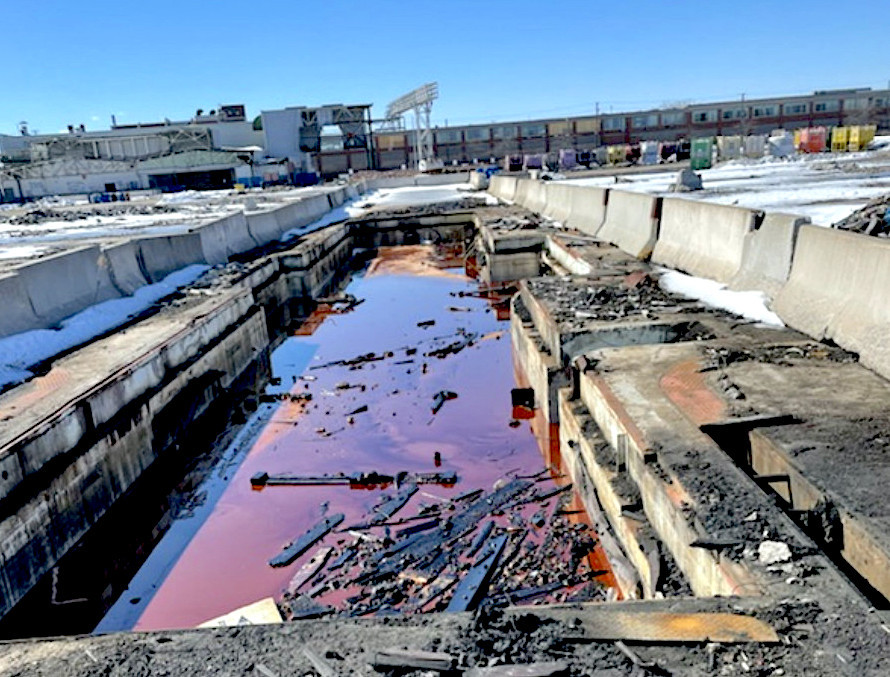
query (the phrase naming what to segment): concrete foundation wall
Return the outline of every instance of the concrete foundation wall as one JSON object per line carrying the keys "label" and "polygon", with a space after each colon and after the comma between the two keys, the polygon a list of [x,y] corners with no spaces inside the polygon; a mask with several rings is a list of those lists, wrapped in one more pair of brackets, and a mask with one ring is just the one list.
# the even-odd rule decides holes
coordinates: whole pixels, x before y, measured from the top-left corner
{"label": "concrete foundation wall", "polygon": [[886,298],[890,284],[890,242],[882,239],[813,226],[802,226],[799,231],[790,278],[775,298],[774,309],[786,324],[819,339],[828,338],[844,348],[860,355],[861,362],[883,376],[890,378],[890,306]]}
{"label": "concrete foundation wall", "polygon": [[748,290],[757,289],[765,292],[773,299],[789,276],[798,232],[801,226],[809,223],[809,218],[797,215],[774,212],[766,215],[759,229],[745,233],[741,267],[730,283],[730,287],[737,290]]}
{"label": "concrete foundation wall", "polygon": [[654,262],[692,274],[728,284],[741,269],[746,235],[753,231],[759,213],[749,209],[678,198],[664,198],[663,203],[660,230],[652,256]]}
{"label": "concrete foundation wall", "polygon": [[[192,349],[199,357],[173,378],[168,368],[160,371],[167,377],[164,388],[155,392],[135,409],[129,407],[123,412],[121,406],[137,400],[120,400],[107,436],[100,438],[50,481],[45,490],[0,521],[0,552],[3,556],[3,566],[0,570],[0,614],[6,613],[88,530],[156,458],[159,451],[153,444],[153,420],[188,383],[209,373],[220,374],[218,386],[225,390],[255,359],[254,346],[269,342],[262,315],[256,313],[250,317],[240,316],[238,325],[220,324],[215,317],[207,318],[202,325],[215,325],[210,332],[217,336],[230,332],[208,352],[200,353],[206,343],[197,341]],[[90,422],[87,431],[96,430],[96,422]],[[163,350],[152,359],[164,359]],[[88,407],[77,407],[82,412],[89,412]],[[201,415],[209,403],[195,413]]]}
{"label": "concrete foundation wall", "polygon": [[611,190],[609,193],[605,219],[602,226],[596,233],[597,238],[617,246],[622,250],[640,259],[648,258],[654,247],[659,233],[659,212],[662,199],[648,194]]}

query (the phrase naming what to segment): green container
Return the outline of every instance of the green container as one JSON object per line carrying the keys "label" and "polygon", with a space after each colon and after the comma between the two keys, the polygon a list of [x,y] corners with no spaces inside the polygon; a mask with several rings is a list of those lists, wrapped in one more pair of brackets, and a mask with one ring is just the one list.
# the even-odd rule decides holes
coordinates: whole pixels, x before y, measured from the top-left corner
{"label": "green container", "polygon": [[697,138],[692,140],[691,145],[690,165],[692,170],[709,169],[712,165],[712,155],[713,141],[712,137],[706,137],[704,138]]}

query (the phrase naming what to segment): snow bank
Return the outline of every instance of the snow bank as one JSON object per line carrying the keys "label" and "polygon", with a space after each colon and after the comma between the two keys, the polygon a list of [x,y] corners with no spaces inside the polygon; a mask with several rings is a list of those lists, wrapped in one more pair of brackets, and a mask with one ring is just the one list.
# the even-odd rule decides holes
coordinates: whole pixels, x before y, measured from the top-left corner
{"label": "snow bank", "polygon": [[379,189],[365,196],[360,200],[360,204],[351,208],[350,216],[360,216],[367,212],[371,207],[394,207],[417,206],[454,201],[466,197],[474,191],[470,183],[463,184],[449,184],[438,186],[409,186],[391,189]]}
{"label": "snow bank", "polygon": [[309,224],[285,231],[280,239],[282,242],[310,233],[327,226],[350,218],[355,210],[352,206],[356,200],[348,200],[340,206],[329,211],[319,219]]}
{"label": "snow bank", "polygon": [[731,291],[725,285],[712,280],[692,276],[676,271],[660,268],[659,284],[666,291],[700,301],[705,305],[714,308],[721,309],[761,324],[776,327],[785,327],[780,318],[767,307],[767,296],[761,291]]}
{"label": "snow bank", "polygon": [[160,282],[140,288],[132,296],[109,300],[92,306],[64,320],[58,329],[32,330],[0,339],[0,388],[26,380],[33,375],[30,368],[62,352],[82,344],[120,325],[129,319],[143,312],[160,300],[172,294],[182,287],[192,283],[209,268],[204,265],[192,265],[170,274]]}

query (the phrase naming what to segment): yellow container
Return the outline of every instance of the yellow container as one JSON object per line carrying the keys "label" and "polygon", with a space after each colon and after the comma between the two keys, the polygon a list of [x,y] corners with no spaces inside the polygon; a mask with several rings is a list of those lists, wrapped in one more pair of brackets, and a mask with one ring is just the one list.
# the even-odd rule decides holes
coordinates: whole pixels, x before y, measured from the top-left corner
{"label": "yellow container", "polygon": [[863,148],[867,147],[874,139],[876,134],[877,125],[865,125],[860,127],[860,141]]}
{"label": "yellow container", "polygon": [[831,152],[843,152],[847,150],[848,146],[848,128],[844,127],[833,127],[831,134]]}
{"label": "yellow container", "polygon": [[847,149],[852,152],[859,151],[861,148],[861,142],[860,138],[861,126],[848,126],[847,143]]}
{"label": "yellow container", "polygon": [[626,161],[626,146],[622,144],[623,145],[614,145],[608,146],[608,160],[609,164],[619,164]]}

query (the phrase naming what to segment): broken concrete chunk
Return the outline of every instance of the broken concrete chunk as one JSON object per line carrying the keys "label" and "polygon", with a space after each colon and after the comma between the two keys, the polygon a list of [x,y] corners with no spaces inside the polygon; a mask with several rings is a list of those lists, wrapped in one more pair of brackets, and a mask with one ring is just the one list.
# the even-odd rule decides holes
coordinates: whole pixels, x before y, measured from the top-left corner
{"label": "broken concrete chunk", "polygon": [[671,187],[671,192],[686,192],[700,190],[703,188],[701,176],[688,167],[678,172],[676,179]]}
{"label": "broken concrete chunk", "polygon": [[782,542],[774,541],[763,541],[758,548],[758,559],[761,564],[768,565],[791,561],[792,556],[791,550],[788,545]]}
{"label": "broken concrete chunk", "polygon": [[554,661],[520,665],[504,665],[481,668],[474,668],[465,672],[463,677],[553,677],[569,674],[569,664],[564,661]]}
{"label": "broken concrete chunk", "polygon": [[380,671],[386,671],[392,668],[410,669],[417,670],[424,669],[446,671],[454,669],[457,660],[450,655],[444,653],[398,649],[389,649],[376,653],[373,663],[374,668]]}

